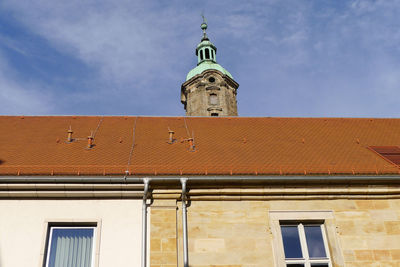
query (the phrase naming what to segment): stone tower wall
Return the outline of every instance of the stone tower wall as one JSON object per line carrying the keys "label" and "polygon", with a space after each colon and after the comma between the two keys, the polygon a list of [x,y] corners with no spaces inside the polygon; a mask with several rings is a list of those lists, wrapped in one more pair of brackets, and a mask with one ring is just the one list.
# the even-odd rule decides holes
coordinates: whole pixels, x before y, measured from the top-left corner
{"label": "stone tower wall", "polygon": [[237,107],[237,101],[236,99],[238,84],[229,77],[216,70],[208,70],[194,77],[182,85],[181,97],[181,101],[185,106],[187,116],[211,116],[214,114],[218,114],[218,116],[238,116]]}

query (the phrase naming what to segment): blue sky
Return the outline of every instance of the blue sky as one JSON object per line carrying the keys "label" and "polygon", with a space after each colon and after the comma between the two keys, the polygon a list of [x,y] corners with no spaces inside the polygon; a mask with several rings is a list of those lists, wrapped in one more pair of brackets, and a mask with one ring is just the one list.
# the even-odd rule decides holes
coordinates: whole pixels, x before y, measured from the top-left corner
{"label": "blue sky", "polygon": [[191,1],[74,0],[63,1],[45,0],[25,1],[1,0],[0,5],[0,114],[7,115],[123,115],[182,116],[184,112],[180,99],[180,87],[190,69],[196,66],[195,48],[201,38],[200,15],[203,11],[208,21],[208,35],[218,49],[217,62],[230,71],[240,86],[238,92],[238,108],[240,116],[335,117],[400,117],[400,0],[369,1],[349,0],[311,0]]}

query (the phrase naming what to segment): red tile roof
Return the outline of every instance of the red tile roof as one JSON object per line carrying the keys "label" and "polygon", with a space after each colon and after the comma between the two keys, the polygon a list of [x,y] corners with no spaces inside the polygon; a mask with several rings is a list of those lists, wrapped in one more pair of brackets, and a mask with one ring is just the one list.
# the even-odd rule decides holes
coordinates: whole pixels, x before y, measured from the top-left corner
{"label": "red tile roof", "polygon": [[[50,116],[40,117],[0,116],[0,175],[123,175],[127,169],[131,175],[277,175],[298,174],[302,175],[325,174],[355,174],[399,174],[400,167],[387,161],[367,147],[371,146],[400,146],[400,119],[309,118],[256,118],[234,117],[230,118],[192,117],[111,117],[89,116]],[[176,143],[168,144],[168,127],[175,132]],[[87,138],[94,130],[94,145],[92,149],[87,149]],[[74,142],[66,143],[68,126],[72,126]],[[195,151],[191,153],[187,139],[193,135],[195,144]]]}

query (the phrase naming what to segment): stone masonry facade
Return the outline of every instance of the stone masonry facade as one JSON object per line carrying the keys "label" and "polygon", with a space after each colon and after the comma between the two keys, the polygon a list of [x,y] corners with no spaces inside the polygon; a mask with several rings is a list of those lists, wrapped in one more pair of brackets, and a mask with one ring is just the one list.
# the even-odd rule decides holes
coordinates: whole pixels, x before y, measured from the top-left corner
{"label": "stone masonry facade", "polygon": [[[331,227],[328,237],[329,248],[333,266],[364,267],[375,267],[400,266],[400,199],[328,199],[292,200],[229,200],[207,201],[192,201],[188,211],[189,259],[189,266],[194,267],[254,267],[277,266],[276,252],[274,252],[274,239],[270,217],[271,211],[331,211],[334,217],[324,222]],[[150,245],[150,266],[155,267],[163,267],[182,266],[182,234],[180,202],[175,200],[156,200],[151,208]]]}
{"label": "stone masonry facade", "polygon": [[205,71],[201,74],[197,75],[183,84],[181,91],[181,101],[184,105],[187,116],[238,116],[236,95],[237,95],[238,84],[228,76],[223,74],[219,71],[211,69]]}

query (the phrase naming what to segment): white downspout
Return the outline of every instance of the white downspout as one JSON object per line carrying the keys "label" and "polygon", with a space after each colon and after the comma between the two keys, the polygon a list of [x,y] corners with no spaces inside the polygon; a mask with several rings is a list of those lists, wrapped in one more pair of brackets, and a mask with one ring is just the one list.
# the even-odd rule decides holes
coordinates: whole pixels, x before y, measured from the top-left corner
{"label": "white downspout", "polygon": [[180,179],[182,186],[182,216],[183,236],[183,255],[184,267],[189,267],[188,250],[188,238],[187,219],[187,215],[186,196],[186,183],[188,179],[186,178],[182,178]]}
{"label": "white downspout", "polygon": [[142,251],[141,266],[143,267],[147,267],[147,206],[148,208],[147,200],[149,188],[149,184],[150,180],[149,178],[143,178],[144,188],[143,200],[142,207]]}

